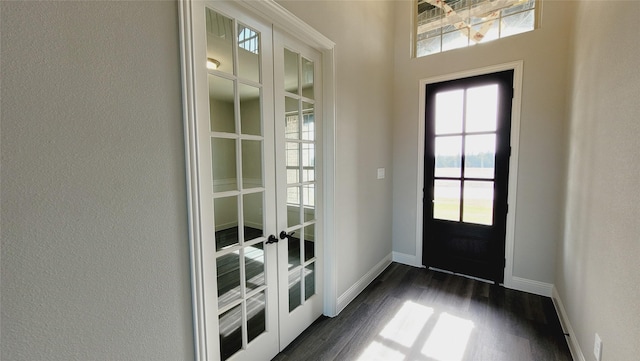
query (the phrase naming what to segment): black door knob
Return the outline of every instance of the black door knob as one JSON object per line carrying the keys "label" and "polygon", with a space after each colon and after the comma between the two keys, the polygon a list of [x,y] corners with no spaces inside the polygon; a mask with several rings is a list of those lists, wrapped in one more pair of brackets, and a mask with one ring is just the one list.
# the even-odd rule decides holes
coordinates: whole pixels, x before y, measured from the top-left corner
{"label": "black door knob", "polygon": [[292,238],[295,232],[293,231],[287,234],[285,231],[281,231],[279,235],[279,238],[283,240],[286,238]]}
{"label": "black door knob", "polygon": [[269,239],[265,242],[268,244],[275,243],[279,242],[278,238],[274,235],[271,235],[267,238]]}

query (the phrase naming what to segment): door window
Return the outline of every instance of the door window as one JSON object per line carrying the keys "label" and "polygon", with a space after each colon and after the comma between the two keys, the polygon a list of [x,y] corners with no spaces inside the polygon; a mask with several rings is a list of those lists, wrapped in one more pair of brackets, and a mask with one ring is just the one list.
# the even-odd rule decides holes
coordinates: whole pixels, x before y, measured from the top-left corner
{"label": "door window", "polygon": [[440,92],[435,95],[435,132],[433,141],[435,153],[433,215],[435,219],[490,225],[493,225],[493,191],[495,179],[495,167],[498,97],[498,84],[492,84]]}

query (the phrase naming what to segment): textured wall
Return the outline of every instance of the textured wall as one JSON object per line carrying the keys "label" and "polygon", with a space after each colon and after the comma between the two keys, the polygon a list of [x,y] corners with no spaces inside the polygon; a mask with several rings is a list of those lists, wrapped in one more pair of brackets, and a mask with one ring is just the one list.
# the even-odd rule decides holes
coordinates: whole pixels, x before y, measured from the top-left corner
{"label": "textured wall", "polygon": [[[335,226],[338,284],[338,295],[342,294],[391,252],[391,142],[392,78],[393,18],[394,10],[392,2],[382,1],[277,1],[283,6],[335,42],[336,74],[336,133]],[[377,167],[385,167],[387,171],[386,179],[376,180]]]}
{"label": "textured wall", "polygon": [[416,224],[423,220],[417,220],[416,199],[423,196],[417,192],[417,163],[423,161],[418,159],[418,125],[421,118],[419,111],[419,81],[423,79],[520,60],[524,62],[518,175],[517,208],[509,210],[516,212],[514,256],[514,276],[553,284],[556,246],[561,234],[561,228],[564,173],[566,91],[568,56],[572,3],[564,1],[545,1],[541,27],[534,31],[471,47],[418,58],[411,58],[411,18],[413,2],[406,0],[397,0],[395,27],[395,53],[393,173],[393,251],[415,256],[416,242]]}
{"label": "textured wall", "polygon": [[579,343],[587,360],[593,360],[594,333],[598,333],[603,341],[602,361],[637,360],[640,354],[640,261],[640,193],[637,188],[640,183],[640,144],[638,140],[640,133],[640,77],[637,21],[640,17],[640,1],[582,1],[576,19],[576,32],[571,89],[570,125],[568,135],[568,165],[564,236],[559,245],[556,285],[576,335],[572,335]]}
{"label": "textured wall", "polygon": [[1,214],[2,360],[192,360],[193,350],[180,77],[177,5],[173,2],[1,2],[1,15]]}

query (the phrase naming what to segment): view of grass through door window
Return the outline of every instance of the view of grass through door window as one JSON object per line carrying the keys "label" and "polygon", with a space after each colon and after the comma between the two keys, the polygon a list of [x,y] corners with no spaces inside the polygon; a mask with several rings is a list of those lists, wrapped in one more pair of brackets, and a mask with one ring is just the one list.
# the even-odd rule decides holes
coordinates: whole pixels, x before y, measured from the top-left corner
{"label": "view of grass through door window", "polygon": [[437,219],[489,225],[493,225],[493,209],[498,97],[498,85],[487,85],[471,88],[441,92],[436,95],[435,114],[435,125],[434,208],[433,217]]}

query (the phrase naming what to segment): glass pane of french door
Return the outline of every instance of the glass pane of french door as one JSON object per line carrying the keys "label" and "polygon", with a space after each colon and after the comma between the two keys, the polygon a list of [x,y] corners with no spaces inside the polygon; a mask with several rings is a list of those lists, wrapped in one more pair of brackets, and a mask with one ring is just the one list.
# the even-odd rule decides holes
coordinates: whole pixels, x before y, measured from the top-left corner
{"label": "glass pane of french door", "polygon": [[315,257],[304,257],[315,254],[315,201],[316,197],[315,160],[316,156],[314,80],[314,62],[295,51],[285,48],[283,52],[284,64],[283,63],[284,77],[281,81],[285,93],[282,99],[285,108],[284,119],[280,120],[284,125],[286,165],[287,196],[286,200],[287,216],[287,231],[290,235],[287,243],[288,275],[288,309],[290,313],[315,294]]}
{"label": "glass pane of french door", "polygon": [[319,73],[321,69],[321,57],[320,53],[278,31],[274,31],[274,64],[276,131],[276,177],[278,181],[278,225],[286,239],[278,244],[280,317],[281,335],[280,346],[284,347],[322,314],[322,274],[321,211],[320,204],[322,188],[321,165],[322,138],[320,133],[322,114],[322,91]]}
{"label": "glass pane of french door", "polygon": [[263,43],[271,47],[270,28],[257,24],[246,24],[234,17],[210,8],[205,8],[206,36],[206,62],[208,85],[208,139],[211,165],[210,194],[212,206],[215,247],[215,262],[217,307],[207,312],[217,312],[219,359],[224,360],[250,348],[261,335],[271,330],[273,335],[270,344],[277,340],[277,319],[268,315],[269,310],[277,312],[277,282],[268,275],[276,273],[275,251],[270,251],[266,243],[266,229],[275,222],[275,216],[267,214],[268,207],[274,207],[275,189],[273,167],[273,140],[265,136],[265,126],[273,127],[273,123],[265,122],[271,117],[264,110],[273,108],[264,105],[272,96],[266,97],[265,64],[273,64],[264,60],[271,57],[271,53],[264,54]]}

